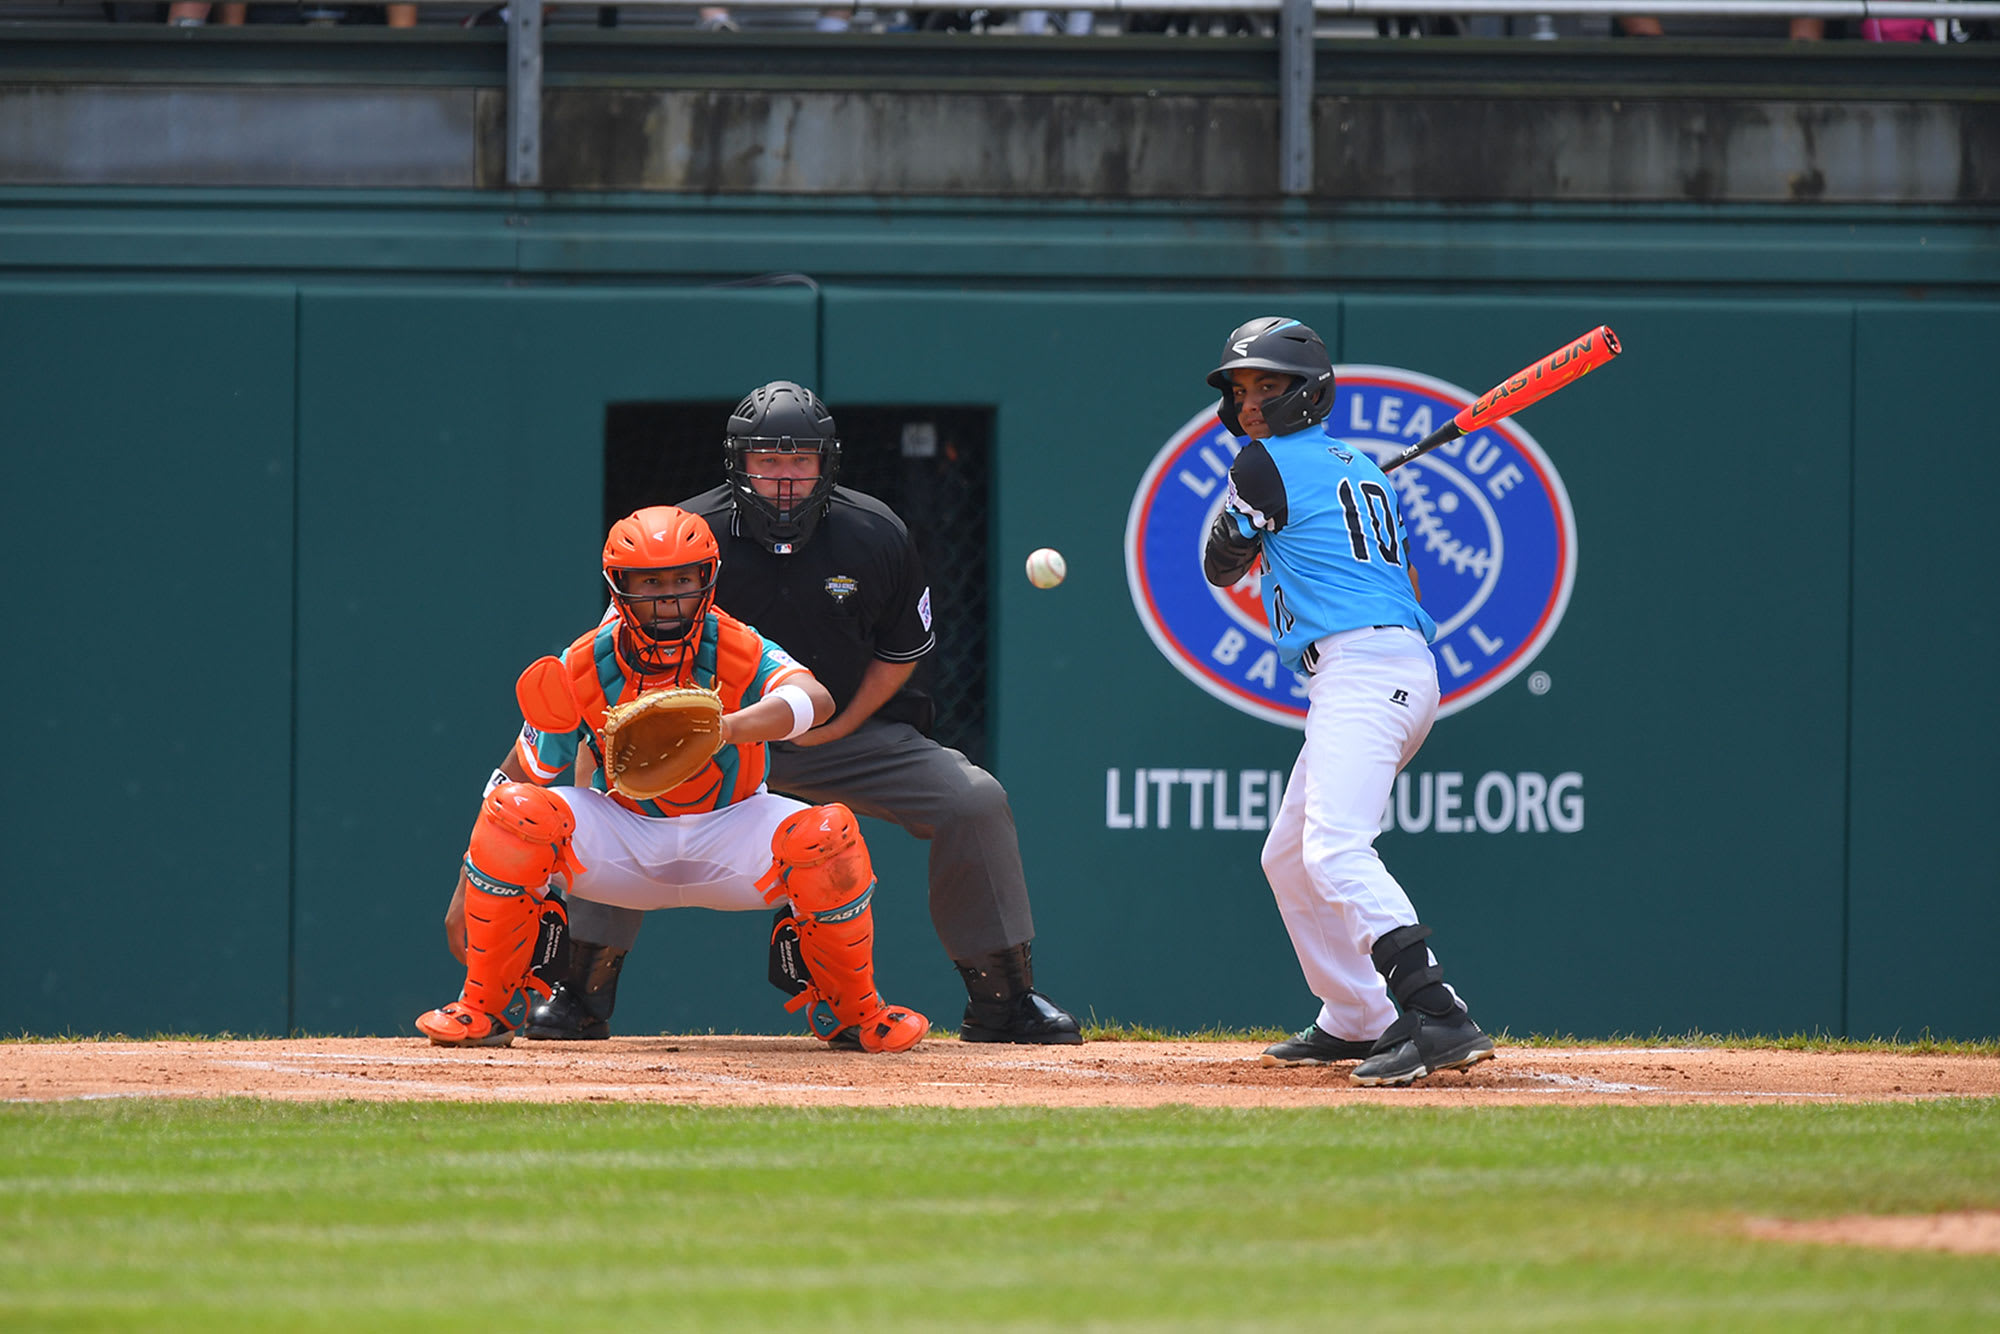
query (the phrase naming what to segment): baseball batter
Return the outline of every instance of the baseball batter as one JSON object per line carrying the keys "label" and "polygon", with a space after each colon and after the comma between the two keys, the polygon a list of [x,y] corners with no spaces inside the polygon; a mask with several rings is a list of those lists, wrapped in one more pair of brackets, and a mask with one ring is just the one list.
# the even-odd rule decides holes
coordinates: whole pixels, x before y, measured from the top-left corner
{"label": "baseball batter", "polygon": [[[490,786],[474,827],[447,928],[463,934],[466,981],[458,999],[418,1017],[415,1025],[436,1045],[505,1046],[515,1034],[504,1013],[522,989],[550,993],[531,967],[544,916],[563,914],[565,897],[551,877],[566,874],[569,898],[639,909],[697,906],[733,912],[789,907],[804,977],[791,1008],[805,1008],[822,1039],[844,1030],[866,1051],[902,1051],[915,1044],[929,1028],[922,1014],[882,1003],[873,985],[871,898],[875,881],[856,818],[844,804],[809,806],[765,789],[766,743],[801,735],[833,714],[833,698],[811,673],[760,634],[713,606],[720,554],[713,533],[699,516],[665,505],[641,510],[612,526],[601,562],[616,612],[574,640],[561,657],[557,681],[582,721],[570,732],[541,732],[531,719]],[[637,799],[606,784],[603,737],[607,709],[652,691],[692,684],[722,698],[721,746],[697,774],[655,798]],[[550,787],[587,746],[596,760],[592,787]],[[821,1001],[834,1019],[821,1022]]]}
{"label": "baseball batter", "polygon": [[1430,643],[1437,627],[1421,607],[1395,490],[1368,453],[1331,437],[1321,425],[1334,404],[1335,378],[1327,349],[1315,332],[1296,320],[1266,316],[1236,328],[1208,382],[1222,392],[1218,415],[1231,432],[1249,440],[1232,465],[1226,497],[1205,543],[1204,573],[1216,587],[1232,586],[1262,557],[1261,595],[1273,638],[1285,665],[1309,676],[1305,741],[1263,849],[1262,862],[1309,986],[1324,1004],[1314,1024],[1263,1054],[1265,1064],[1307,1066],[1355,1059],[1354,1083],[1399,1085],[1492,1057],[1494,1046],[1447,983],[1411,902],[1372,846],[1395,778],[1428,735],[1441,698]]}

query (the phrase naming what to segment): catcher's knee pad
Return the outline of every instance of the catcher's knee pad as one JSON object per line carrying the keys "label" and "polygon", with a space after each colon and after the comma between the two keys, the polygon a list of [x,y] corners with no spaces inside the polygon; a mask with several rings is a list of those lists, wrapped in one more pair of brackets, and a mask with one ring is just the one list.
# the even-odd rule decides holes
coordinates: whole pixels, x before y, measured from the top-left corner
{"label": "catcher's knee pad", "polygon": [[865,900],[874,883],[872,864],[855,815],[844,804],[834,803],[799,810],[779,824],[772,838],[772,866],[756,884],[768,904],[788,897],[801,917],[837,912],[854,904],[857,898]]}
{"label": "catcher's knee pad", "polygon": [[[929,1029],[928,1019],[912,1010],[886,1005],[876,991],[873,978],[872,866],[855,817],[846,806],[836,803],[802,810],[787,818],[773,834],[773,866],[757,884],[768,902],[791,899],[800,962],[808,976],[786,1008],[806,1011],[817,1036],[828,1040],[843,1027],[856,1026],[864,1051],[899,1052],[916,1044]],[[823,1002],[834,1021],[821,1023],[816,1008]]]}
{"label": "catcher's knee pad", "polygon": [[524,892],[537,897],[558,869],[574,875],[582,871],[569,846],[576,822],[567,804],[554,794],[528,783],[500,783],[485,799],[472,834],[465,860],[468,877],[475,888],[501,896]]}

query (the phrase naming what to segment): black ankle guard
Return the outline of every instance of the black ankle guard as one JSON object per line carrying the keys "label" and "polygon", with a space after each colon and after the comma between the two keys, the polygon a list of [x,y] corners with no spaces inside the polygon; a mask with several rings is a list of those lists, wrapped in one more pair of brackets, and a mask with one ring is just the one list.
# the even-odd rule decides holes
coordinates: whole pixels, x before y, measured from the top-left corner
{"label": "black ankle guard", "polygon": [[1005,1005],[1033,988],[1033,974],[1030,941],[1017,944],[963,960],[953,960],[966,986],[969,1000],[977,1005]]}
{"label": "black ankle guard", "polygon": [[1378,938],[1371,951],[1371,957],[1378,971],[1384,978],[1395,1002],[1404,1012],[1414,1009],[1436,1016],[1448,1015],[1458,1008],[1456,1000],[1443,984],[1444,970],[1435,963],[1425,942],[1433,933],[1429,927],[1418,923],[1396,929]]}

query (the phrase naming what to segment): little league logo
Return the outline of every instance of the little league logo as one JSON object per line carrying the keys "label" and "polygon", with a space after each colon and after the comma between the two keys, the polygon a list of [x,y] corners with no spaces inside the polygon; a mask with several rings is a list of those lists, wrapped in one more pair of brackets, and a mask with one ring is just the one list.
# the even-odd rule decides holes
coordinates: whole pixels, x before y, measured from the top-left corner
{"label": "little league logo", "polygon": [[[1561,479],[1537,443],[1510,418],[1435,449],[1388,474],[1397,494],[1425,607],[1440,628],[1433,646],[1443,695],[1440,716],[1462,709],[1501,687],[1527,666],[1554,633],[1566,607],[1577,563],[1574,515]],[[1210,587],[1200,568],[1205,537],[1226,493],[1228,469],[1239,447],[1211,407],[1191,418],[1156,455],[1137,488],[1128,519],[1125,547],[1128,581],[1135,606],[1153,642],[1175,667],[1208,693],[1253,716],[1303,729],[1306,709],[1305,680],[1280,664],[1266,624],[1255,568],[1231,589]],[[1325,427],[1332,436],[1369,450],[1378,462],[1424,438],[1475,397],[1458,387],[1411,371],[1378,365],[1336,366],[1337,394]]]}

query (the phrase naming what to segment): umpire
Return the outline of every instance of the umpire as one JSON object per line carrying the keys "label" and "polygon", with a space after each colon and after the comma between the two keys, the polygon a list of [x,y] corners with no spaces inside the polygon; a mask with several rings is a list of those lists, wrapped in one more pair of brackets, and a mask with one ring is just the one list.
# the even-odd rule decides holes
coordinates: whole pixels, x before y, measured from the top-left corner
{"label": "umpire", "polygon": [[[858,813],[888,820],[929,843],[929,907],[938,938],[964,980],[969,998],[960,1032],[966,1041],[1053,1044],[1081,1043],[1079,1022],[1035,989],[1031,960],[1032,916],[1011,808],[1001,783],[961,754],[929,740],[931,701],[907,685],[918,661],[935,647],[930,593],[919,556],[897,514],[874,497],[836,485],[841,452],[832,415],[810,390],[789,381],[774,381],[748,394],[728,420],[724,484],[679,504],[707,520],[722,549],[716,603],[788,649],[832,692],[837,712],[827,723],[769,750],[770,789],[813,803],[843,802]],[[607,1038],[619,971],[640,930],[641,911],[574,899],[569,906],[570,958],[549,999],[534,1007],[523,1035],[532,1039]]]}

